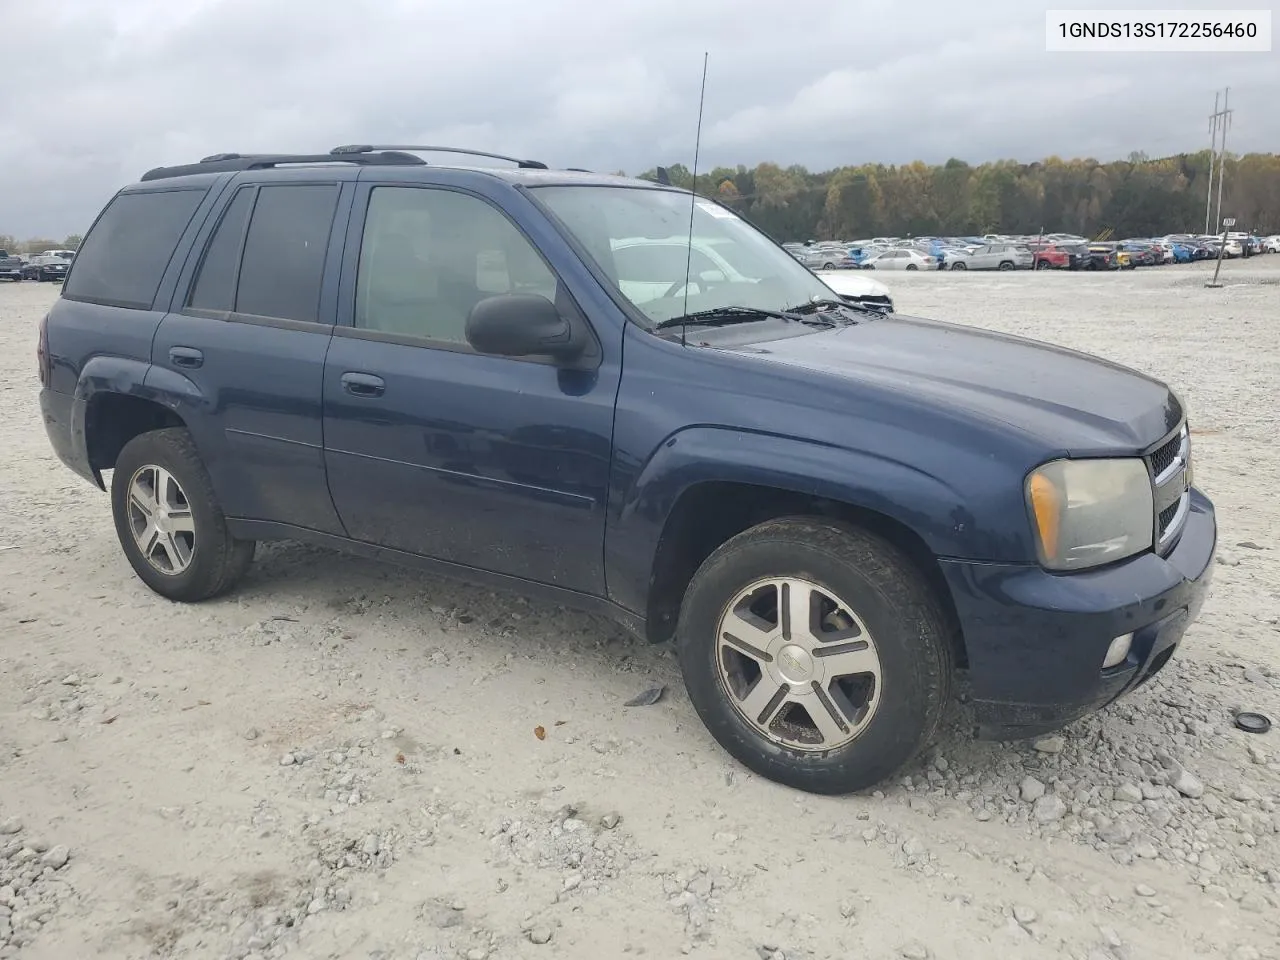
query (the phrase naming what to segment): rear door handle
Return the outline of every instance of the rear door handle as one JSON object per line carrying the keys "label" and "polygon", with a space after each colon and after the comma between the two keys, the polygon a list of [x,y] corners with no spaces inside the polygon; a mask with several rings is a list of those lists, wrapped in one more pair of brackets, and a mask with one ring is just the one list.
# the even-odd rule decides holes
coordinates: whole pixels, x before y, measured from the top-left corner
{"label": "rear door handle", "polygon": [[202,366],[204,359],[202,351],[194,348],[179,346],[174,346],[169,349],[169,357],[172,363],[176,366],[187,368],[198,368]]}
{"label": "rear door handle", "polygon": [[351,395],[363,398],[381,397],[385,391],[385,383],[382,378],[366,373],[348,372],[341,375],[341,382],[345,391]]}

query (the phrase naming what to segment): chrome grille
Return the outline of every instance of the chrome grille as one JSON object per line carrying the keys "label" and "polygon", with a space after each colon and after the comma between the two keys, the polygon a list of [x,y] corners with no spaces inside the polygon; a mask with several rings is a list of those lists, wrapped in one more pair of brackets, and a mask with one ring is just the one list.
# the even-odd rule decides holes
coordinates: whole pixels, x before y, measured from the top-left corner
{"label": "chrome grille", "polygon": [[1190,505],[1190,447],[1188,426],[1184,423],[1177,431],[1146,457],[1152,478],[1154,501],[1154,536],[1157,552],[1163,553],[1170,549],[1184,526]]}

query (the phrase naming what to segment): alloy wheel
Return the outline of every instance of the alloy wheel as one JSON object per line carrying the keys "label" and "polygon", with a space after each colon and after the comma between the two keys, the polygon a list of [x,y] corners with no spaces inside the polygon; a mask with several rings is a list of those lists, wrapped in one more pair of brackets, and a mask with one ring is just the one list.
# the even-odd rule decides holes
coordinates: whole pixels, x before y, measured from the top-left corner
{"label": "alloy wheel", "polygon": [[195,549],[195,526],[191,507],[181,486],[170,472],[156,465],[143,465],[132,475],[128,490],[128,523],[136,546],[148,563],[159,572],[173,576],[183,573],[191,564]]}
{"label": "alloy wheel", "polygon": [[721,684],[738,713],[763,736],[788,748],[808,752],[827,752],[857,739],[870,722],[881,697],[882,667],[871,633],[849,605],[826,588],[801,578],[780,578],[756,582],[744,589],[724,609],[716,632],[716,661]]}

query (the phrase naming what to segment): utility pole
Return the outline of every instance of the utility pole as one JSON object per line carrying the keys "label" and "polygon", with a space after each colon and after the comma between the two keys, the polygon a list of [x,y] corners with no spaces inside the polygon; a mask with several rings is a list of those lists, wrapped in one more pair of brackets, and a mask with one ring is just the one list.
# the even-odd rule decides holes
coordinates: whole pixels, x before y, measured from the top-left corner
{"label": "utility pole", "polygon": [[1214,112],[1210,116],[1211,142],[1210,146],[1208,188],[1206,199],[1206,209],[1204,231],[1205,236],[1209,231],[1212,205],[1213,185],[1215,166],[1215,154],[1217,147],[1217,134],[1220,116],[1219,105],[1220,93],[1215,92],[1215,101]]}
{"label": "utility pole", "polygon": [[1225,88],[1223,97],[1222,120],[1222,136],[1218,161],[1218,189],[1215,219],[1219,228],[1221,227],[1221,212],[1222,194],[1225,171],[1226,138],[1231,122],[1232,112],[1229,108],[1229,88]]}

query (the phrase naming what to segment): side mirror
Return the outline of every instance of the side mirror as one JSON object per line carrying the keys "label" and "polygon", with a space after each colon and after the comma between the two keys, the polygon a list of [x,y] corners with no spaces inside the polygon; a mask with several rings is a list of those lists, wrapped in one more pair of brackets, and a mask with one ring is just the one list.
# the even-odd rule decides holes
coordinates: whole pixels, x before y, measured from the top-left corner
{"label": "side mirror", "polygon": [[503,294],[483,299],[473,307],[467,319],[465,331],[468,343],[479,352],[510,357],[545,356],[564,361],[574,360],[584,351],[585,342],[575,337],[573,327],[560,313],[554,304],[544,296],[533,294]]}

